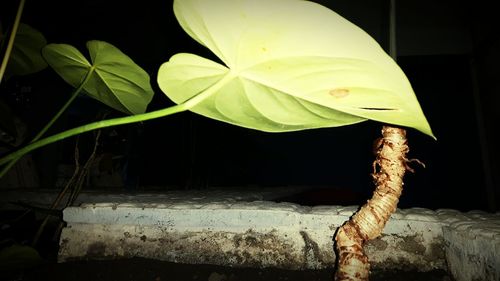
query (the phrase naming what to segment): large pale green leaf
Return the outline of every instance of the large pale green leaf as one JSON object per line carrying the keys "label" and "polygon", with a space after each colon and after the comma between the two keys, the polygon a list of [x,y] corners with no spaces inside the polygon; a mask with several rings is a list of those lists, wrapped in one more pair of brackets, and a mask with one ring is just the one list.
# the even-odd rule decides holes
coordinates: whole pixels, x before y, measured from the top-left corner
{"label": "large pale green leaf", "polygon": [[191,54],[182,53],[175,55],[159,69],[158,82],[162,91],[177,104],[191,100],[191,111],[219,120],[246,127],[265,131],[276,132],[347,125],[370,119],[386,123],[416,128],[432,137],[432,132],[408,80],[400,68],[367,33],[329,9],[313,2],[293,0],[174,0],[174,12],[183,29],[194,39],[208,48],[221,60],[222,64]]}
{"label": "large pale green leaf", "polygon": [[64,44],[50,44],[45,47],[42,52],[49,65],[68,83],[74,87],[79,87],[87,75],[91,75],[88,81],[83,88],[88,95],[119,111],[129,114],[135,114],[144,113],[154,93],[151,87],[149,75],[131,59],[114,46],[106,42],[94,40],[87,42],[87,45],[92,63],[89,62],[77,49],[70,45]]}
{"label": "large pale green leaf", "polygon": [[[6,72],[7,77],[14,75],[26,75],[40,71],[47,67],[47,64],[41,54],[41,50],[47,43],[43,34],[28,25],[21,23],[19,26],[15,39],[11,55],[8,64]],[[3,40],[8,38],[2,38]]]}

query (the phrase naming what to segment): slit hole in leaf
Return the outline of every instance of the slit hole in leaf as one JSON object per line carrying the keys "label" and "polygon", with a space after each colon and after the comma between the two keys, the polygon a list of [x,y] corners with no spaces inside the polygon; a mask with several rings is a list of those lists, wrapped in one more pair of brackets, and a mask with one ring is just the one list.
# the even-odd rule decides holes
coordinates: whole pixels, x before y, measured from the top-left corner
{"label": "slit hole in leaf", "polygon": [[390,111],[395,110],[397,109],[387,108],[367,108],[363,107],[359,109],[367,110],[382,111]]}

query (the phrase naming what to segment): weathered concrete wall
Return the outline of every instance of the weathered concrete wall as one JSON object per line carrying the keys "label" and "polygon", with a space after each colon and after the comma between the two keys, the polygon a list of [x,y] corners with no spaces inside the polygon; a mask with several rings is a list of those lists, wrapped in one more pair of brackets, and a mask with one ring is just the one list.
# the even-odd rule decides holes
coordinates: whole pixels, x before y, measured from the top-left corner
{"label": "weathered concrete wall", "polygon": [[[280,191],[274,190],[214,190],[181,192],[175,191],[134,195],[117,193],[88,192],[79,197],[78,207],[71,207],[64,210],[64,220],[68,223],[61,236],[59,258],[61,262],[76,259],[110,259],[124,257],[140,257],[194,264],[202,263],[254,267],[275,267],[293,269],[316,269],[333,267],[335,259],[332,240],[335,230],[356,211],[357,207],[321,206],[310,208],[287,203],[272,203],[273,198],[294,192],[287,188]],[[387,224],[381,237],[367,243],[365,249],[375,269],[410,269],[424,271],[435,269],[448,269],[457,281],[500,280],[500,213],[494,214],[475,211],[464,213],[453,210],[414,209],[399,209]],[[0,197],[0,209],[20,208],[7,202],[18,200],[42,207],[48,206],[56,195],[53,191],[45,192],[4,193]]]}
{"label": "weathered concrete wall", "polygon": [[[64,211],[64,219],[68,224],[61,236],[60,261],[75,259],[100,259],[136,256],[192,264],[203,263],[238,266],[267,267],[275,267],[293,269],[315,269],[333,267],[335,260],[332,238],[336,229],[354,213],[357,207],[304,207],[287,203],[276,203],[263,201],[249,202],[187,202],[168,204],[127,203],[114,204],[100,203],[68,208]],[[442,228],[443,224],[442,219],[447,216],[445,212],[440,215],[428,210],[418,209],[397,211],[387,225],[382,237],[368,243],[366,251],[375,268],[411,268],[423,271],[446,268]]]}
{"label": "weathered concrete wall", "polygon": [[500,280],[500,223],[499,216],[490,214],[478,213],[468,213],[468,220],[458,220],[442,228],[445,241],[445,252],[449,270],[457,281],[496,281]]}

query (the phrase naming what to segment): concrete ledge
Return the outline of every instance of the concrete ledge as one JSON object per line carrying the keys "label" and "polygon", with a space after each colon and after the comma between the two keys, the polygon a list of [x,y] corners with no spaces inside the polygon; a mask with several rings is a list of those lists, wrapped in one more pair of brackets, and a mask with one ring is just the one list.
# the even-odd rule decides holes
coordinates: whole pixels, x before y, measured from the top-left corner
{"label": "concrete ledge", "polygon": [[[118,204],[108,203],[86,204],[65,209],[63,218],[69,225],[63,230],[59,255],[60,261],[75,259],[100,259],[136,256],[191,264],[204,263],[234,266],[275,267],[291,269],[317,269],[333,267],[335,261],[332,238],[337,228],[342,224],[356,211],[357,207],[324,206],[311,208],[287,203],[276,203],[265,201],[253,202],[178,202],[173,204],[124,203]],[[370,242],[365,249],[374,267],[386,269],[394,268],[405,269],[413,268],[422,271],[446,268],[442,227],[444,218],[449,216],[445,211],[439,215],[432,211],[421,209],[399,210],[387,225],[381,238]]]}
{"label": "concrete ledge", "polygon": [[457,281],[481,280],[482,281],[496,281],[500,280],[500,222],[497,216],[489,215],[478,213],[469,214],[469,220],[465,220],[457,221],[443,227],[443,234],[445,241],[445,251],[449,270]]}
{"label": "concrete ledge", "polygon": [[[246,267],[275,267],[289,269],[320,269],[333,267],[335,261],[332,238],[337,228],[342,224],[357,210],[357,206],[330,206],[306,207],[293,204],[271,202],[276,198],[303,190],[299,188],[266,189],[259,188],[243,190],[166,191],[144,194],[128,194],[120,192],[84,192],[79,198],[78,207],[66,208],[63,213],[67,226],[63,230],[60,242],[59,262],[86,259],[111,259],[123,257],[140,257],[191,264],[211,264]],[[367,243],[365,249],[374,268],[383,270],[398,269],[425,271],[436,269],[447,269],[456,281],[500,280],[500,215],[474,211],[465,213],[454,210],[431,210],[415,208],[398,210],[387,224],[381,237]],[[10,209],[17,206],[7,203],[16,200],[47,207],[56,195],[53,191],[29,191],[22,193],[18,191],[3,191],[0,197],[0,209]]]}
{"label": "concrete ledge", "polygon": [[[263,200],[272,201],[278,198],[303,191],[308,187],[295,186],[286,186],[284,187],[262,188],[257,187],[251,188],[239,188],[235,189],[223,188],[210,188],[199,190],[183,190],[173,189],[169,190],[164,187],[158,188],[149,187],[147,193],[141,191],[141,190],[126,192],[121,189],[106,189],[84,190],[78,196],[74,204],[77,206],[84,203],[136,203],[141,202],[145,204],[174,204],[180,202],[237,202],[241,201],[246,202],[258,200]],[[51,189],[4,189],[0,188],[0,210],[16,210],[24,208],[11,203],[20,201],[32,205],[42,207],[49,207],[57,197],[59,190]],[[68,198],[68,194],[63,198],[62,202],[66,202]]]}

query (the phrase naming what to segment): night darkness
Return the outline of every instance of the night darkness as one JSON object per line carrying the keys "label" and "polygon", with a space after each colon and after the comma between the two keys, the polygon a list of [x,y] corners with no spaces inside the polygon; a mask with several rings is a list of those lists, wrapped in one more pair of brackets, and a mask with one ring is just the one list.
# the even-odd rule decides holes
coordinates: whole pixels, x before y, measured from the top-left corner
{"label": "night darkness", "polygon": [[[416,173],[405,176],[405,187],[399,207],[453,208],[465,211],[476,209],[491,211],[499,208],[498,171],[498,138],[493,134],[498,118],[499,73],[494,64],[500,62],[498,28],[492,26],[490,13],[494,9],[470,2],[467,6],[458,1],[415,1],[398,1],[398,63],[410,80],[423,110],[438,140],[434,140],[412,129],[408,130],[410,157],[417,158],[426,164],[426,168],[415,166]],[[253,186],[308,186],[332,190],[320,196],[331,196],[331,200],[322,199],[322,203],[339,204],[335,196],[354,198],[353,204],[363,204],[373,191],[370,174],[373,160],[372,143],[380,134],[381,124],[371,121],[347,127],[275,134],[265,133],[232,126],[189,113],[180,114],[139,124],[121,126],[106,132],[101,149],[113,156],[124,155],[128,164],[127,182],[145,189],[149,187],[190,188]],[[85,42],[96,39],[106,41],[119,48],[150,74],[155,96],[147,111],[169,107],[173,103],[159,90],[156,81],[156,73],[160,65],[178,52],[189,52],[208,57],[214,57],[204,47],[200,46],[181,29],[172,12],[172,1],[147,1],[131,4],[121,1],[27,1],[22,21],[41,31],[50,43],[65,43],[73,45],[86,55]],[[1,85],[0,97],[27,125],[29,132],[36,133],[51,117],[65,101],[72,89],[49,68],[39,73],[13,79]],[[320,2],[364,29],[383,46],[387,45],[387,0],[332,1]],[[57,164],[72,162],[75,139],[71,138],[38,150],[33,154],[42,187],[54,186]],[[92,120],[103,106],[87,98],[80,98],[52,129],[51,134]],[[0,9],[1,20],[9,20],[8,14],[15,9]],[[30,91],[19,96],[19,88],[29,87]],[[121,115],[110,110],[109,117]]]}

